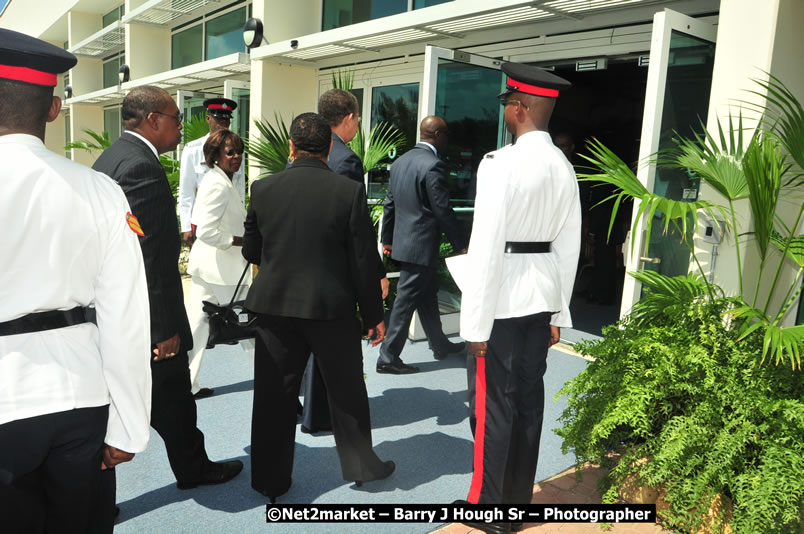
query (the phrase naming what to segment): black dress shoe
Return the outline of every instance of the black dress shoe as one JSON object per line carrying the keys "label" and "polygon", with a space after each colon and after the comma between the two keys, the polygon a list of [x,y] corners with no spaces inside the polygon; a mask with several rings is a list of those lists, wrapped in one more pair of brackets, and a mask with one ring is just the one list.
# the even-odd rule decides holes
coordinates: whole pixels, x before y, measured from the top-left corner
{"label": "black dress shoe", "polygon": [[308,427],[302,424],[300,428],[300,432],[308,434],[313,434],[321,432],[331,432],[332,430],[331,426],[324,426],[313,428]]}
{"label": "black dress shoe", "polygon": [[393,374],[400,375],[418,373],[419,367],[408,365],[400,360],[396,362],[377,364],[376,368],[376,372],[382,374]]}
{"label": "black dress shoe", "polygon": [[243,463],[238,460],[230,460],[232,461],[214,462],[209,461],[204,468],[204,472],[200,479],[193,481],[177,482],[178,489],[191,489],[201,485],[212,485],[225,483],[233,478],[243,470]]}
{"label": "black dress shoe", "polygon": [[210,388],[202,388],[197,392],[193,395],[195,399],[200,399],[210,397],[214,394],[214,390]]}
{"label": "black dress shoe", "polygon": [[450,343],[446,346],[439,350],[433,350],[433,355],[436,360],[442,360],[452,354],[457,354],[465,352],[465,343]]}
{"label": "black dress shoe", "polygon": [[362,482],[368,482],[385,479],[389,477],[395,470],[395,463],[391,460],[383,462],[384,469],[377,474],[376,476],[362,480],[356,480],[354,484],[358,487],[362,486]]}

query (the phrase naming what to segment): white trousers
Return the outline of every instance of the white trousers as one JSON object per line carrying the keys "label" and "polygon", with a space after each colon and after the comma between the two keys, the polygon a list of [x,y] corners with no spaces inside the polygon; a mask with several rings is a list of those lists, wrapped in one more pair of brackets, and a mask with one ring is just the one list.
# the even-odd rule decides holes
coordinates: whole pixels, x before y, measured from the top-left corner
{"label": "white trousers", "polygon": [[[236,286],[211,284],[193,275],[186,308],[193,338],[193,348],[188,354],[192,394],[197,393],[201,388],[198,381],[201,364],[209,334],[209,326],[208,315],[202,310],[202,301],[207,301],[212,303],[224,305],[230,302]],[[250,339],[240,341],[241,346],[247,355],[253,355],[254,342]],[[241,284],[238,296],[235,300],[244,300],[249,287]]]}

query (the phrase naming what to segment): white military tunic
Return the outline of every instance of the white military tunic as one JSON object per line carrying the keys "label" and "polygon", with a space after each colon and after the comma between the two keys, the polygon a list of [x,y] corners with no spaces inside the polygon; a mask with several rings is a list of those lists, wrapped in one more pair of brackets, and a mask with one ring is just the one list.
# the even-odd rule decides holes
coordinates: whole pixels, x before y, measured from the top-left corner
{"label": "white military tunic", "polygon": [[0,424],[72,409],[110,405],[105,443],[131,453],[144,451],[149,438],[151,395],[149,302],[142,256],[138,240],[125,218],[130,209],[123,191],[110,178],[47,150],[41,140],[27,134],[0,135],[0,159],[3,163],[3,182],[0,197],[0,254],[3,264],[0,273],[0,323],[34,312],[70,309],[79,306],[95,306],[98,326],[90,323],[33,333],[0,336]]}
{"label": "white military tunic", "polygon": [[[203,147],[209,137],[209,134],[189,143],[184,147],[181,158],[179,190],[178,191],[178,201],[181,232],[187,232],[191,230],[191,217],[197,191],[203,177],[210,169],[205,162],[203,151]],[[246,182],[243,164],[234,174],[232,181],[241,198],[241,202],[245,204],[245,190]]]}
{"label": "white military tunic", "polygon": [[[548,132],[533,131],[520,136],[514,145],[509,145],[489,154],[482,160],[478,172],[473,229],[467,254],[448,259],[448,266],[462,293],[460,321],[460,334],[465,340],[479,342],[489,340],[494,319],[520,317],[543,312],[553,312],[552,326],[572,327],[569,306],[580,252],[581,214],[578,186],[573,168],[559,149],[554,146]],[[508,254],[503,251],[506,242],[552,242],[551,252],[538,254]]]}

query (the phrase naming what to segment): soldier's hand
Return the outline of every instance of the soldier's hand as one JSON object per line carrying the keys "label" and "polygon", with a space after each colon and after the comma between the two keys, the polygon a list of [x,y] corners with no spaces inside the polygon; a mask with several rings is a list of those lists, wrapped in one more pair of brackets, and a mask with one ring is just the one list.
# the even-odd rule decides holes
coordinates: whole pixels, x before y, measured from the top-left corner
{"label": "soldier's hand", "polygon": [[467,341],[466,343],[465,341],[467,353],[476,357],[485,358],[488,346],[488,341],[480,342],[471,342]]}
{"label": "soldier's hand", "polygon": [[382,294],[382,299],[384,299],[388,296],[390,283],[387,277],[383,277],[380,281]]}
{"label": "soldier's hand", "polygon": [[112,468],[118,464],[132,460],[135,454],[126,452],[106,444],[105,444],[103,449],[101,469],[104,470]]}
{"label": "soldier's hand", "polygon": [[390,257],[392,252],[392,245],[390,244],[383,244],[382,247],[382,251],[384,255]]}
{"label": "soldier's hand", "polygon": [[157,347],[152,351],[155,354],[154,361],[158,361],[175,356],[179,350],[180,344],[180,339],[178,333],[174,335],[174,336],[167,340],[157,343]]}
{"label": "soldier's hand", "polygon": [[384,340],[385,336],[385,325],[382,321],[374,328],[368,329],[368,334],[369,342],[371,346],[376,346]]}
{"label": "soldier's hand", "polygon": [[188,231],[183,233],[183,239],[188,245],[192,246],[195,240],[195,236],[194,236],[192,231]]}
{"label": "soldier's hand", "polygon": [[553,346],[554,345],[560,341],[560,327],[550,325],[550,342],[549,346]]}

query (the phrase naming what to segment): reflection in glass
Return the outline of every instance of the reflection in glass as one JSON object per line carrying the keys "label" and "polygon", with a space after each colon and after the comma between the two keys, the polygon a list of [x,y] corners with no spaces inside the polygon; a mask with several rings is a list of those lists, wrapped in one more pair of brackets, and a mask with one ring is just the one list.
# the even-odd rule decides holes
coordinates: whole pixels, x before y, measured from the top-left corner
{"label": "reflection in glass", "polygon": [[435,5],[442,4],[453,0],[414,0],[414,4],[413,8],[418,9]]}
{"label": "reflection in glass", "polygon": [[[701,121],[706,119],[708,108],[715,48],[713,43],[674,31],[671,34],[670,51],[658,148],[660,151],[674,147],[673,138],[677,136],[692,137],[701,127]],[[682,236],[671,227],[666,236],[662,234],[660,224],[661,214],[654,215],[654,222],[649,245],[648,256],[662,259],[660,264],[644,264],[644,268],[654,270],[669,276],[685,275],[688,271],[690,256],[687,246],[681,242]],[[684,169],[670,168],[657,169],[653,192],[674,200],[697,200],[700,179]],[[694,225],[690,224],[690,232],[694,231]]]}
{"label": "reflection in glass", "polygon": [[171,68],[174,69],[200,62],[203,60],[203,28],[201,24],[198,24],[180,32],[173,34],[171,40]]}
{"label": "reflection in glass", "polygon": [[244,7],[225,14],[206,22],[206,27],[205,60],[212,59],[236,52],[245,52],[245,46],[242,35],[243,27],[246,21],[246,9]]}
{"label": "reflection in glass", "polygon": [[104,130],[109,133],[110,140],[113,142],[117,140],[121,134],[121,116],[119,107],[115,107],[113,108],[108,108],[104,109]]}
{"label": "reflection in glass", "polygon": [[248,137],[249,129],[250,99],[250,90],[246,88],[232,88],[232,98],[237,104],[237,108],[233,111],[230,126],[231,129],[244,139]]}
{"label": "reflection in glass", "polygon": [[207,98],[204,96],[184,96],[182,113],[185,118],[184,120],[189,120],[193,117],[200,115],[205,118],[206,114],[206,110],[202,102]]}
{"label": "reflection in glass", "polygon": [[405,12],[408,8],[408,0],[324,0],[323,5],[322,30],[327,30]]}
{"label": "reflection in glass", "polygon": [[[397,157],[414,146],[417,138],[417,128],[419,89],[419,83],[395,85],[372,88],[372,100],[370,129],[382,122],[388,122],[403,132],[406,142],[397,152]],[[389,171],[384,168],[369,171],[368,198],[385,198],[389,176]]]}

